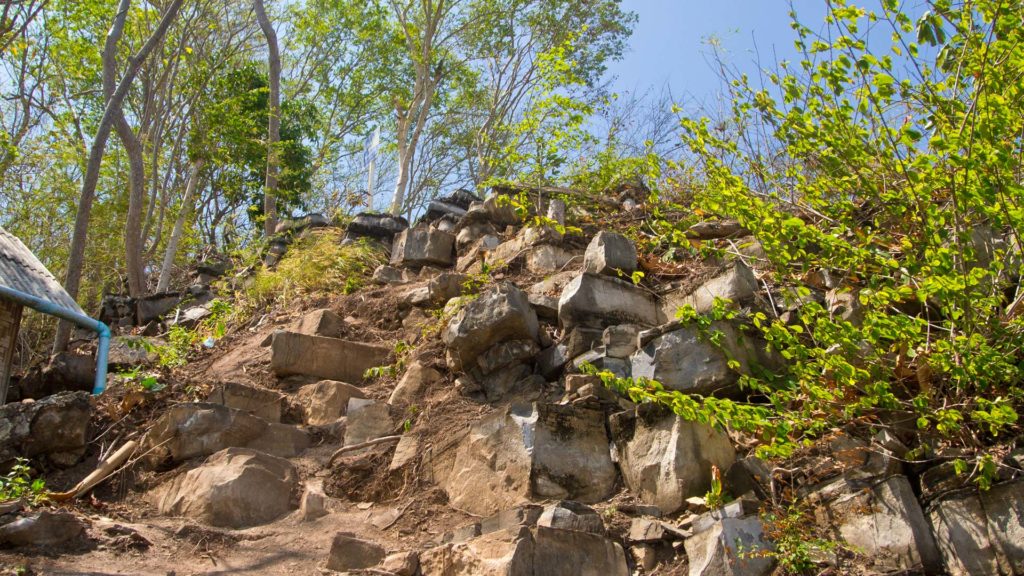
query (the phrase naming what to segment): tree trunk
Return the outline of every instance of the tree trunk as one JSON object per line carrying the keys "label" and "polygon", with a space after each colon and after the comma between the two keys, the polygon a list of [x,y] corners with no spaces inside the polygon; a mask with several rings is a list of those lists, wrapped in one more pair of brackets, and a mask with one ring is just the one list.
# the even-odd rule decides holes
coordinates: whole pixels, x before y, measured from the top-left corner
{"label": "tree trunk", "polygon": [[190,219],[193,212],[194,198],[200,172],[204,162],[202,158],[193,162],[187,183],[185,193],[180,211],[167,245],[163,260],[156,292],[165,292],[169,287],[171,272],[186,222]]}
{"label": "tree trunk", "polygon": [[281,66],[277,36],[268,17],[262,0],[253,0],[256,16],[267,42],[268,50],[269,84],[269,112],[267,146],[267,165],[264,196],[264,229],[266,237],[274,233],[277,221],[277,197],[279,160],[277,147],[280,137],[280,88]]}
{"label": "tree trunk", "polygon": [[[72,297],[77,298],[80,289],[91,209],[95,196],[103,156],[116,114],[120,109],[131,85],[142,64],[161,41],[180,8],[183,0],[172,0],[156,29],[130,61],[128,67],[116,89],[108,100],[91,147],[84,177],[72,239],[65,281],[65,289]],[[71,324],[63,320],[58,326],[53,349],[56,352],[64,351],[70,338]],[[122,0],[121,4],[126,14],[130,0]],[[119,6],[119,18],[122,11]]]}
{"label": "tree trunk", "polygon": [[[142,261],[141,227],[142,204],[144,199],[145,177],[145,167],[142,144],[124,116],[122,108],[114,109],[113,128],[124,147],[129,159],[129,198],[125,229],[126,270],[130,297],[143,297],[145,290],[144,265]],[[121,0],[118,14],[113,25],[106,38],[102,54],[102,84],[104,96],[109,102],[115,92],[117,46],[122,35],[130,0]]]}

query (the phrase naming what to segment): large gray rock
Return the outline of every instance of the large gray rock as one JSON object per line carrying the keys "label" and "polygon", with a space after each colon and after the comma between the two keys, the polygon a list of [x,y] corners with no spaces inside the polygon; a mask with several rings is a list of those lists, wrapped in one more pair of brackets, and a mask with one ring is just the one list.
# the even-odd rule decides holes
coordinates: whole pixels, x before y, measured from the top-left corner
{"label": "large gray rock", "polygon": [[206,456],[230,447],[248,447],[261,449],[282,457],[293,457],[309,446],[309,437],[302,431],[290,426],[269,423],[246,412],[211,403],[183,403],[171,407],[156,421],[142,441],[143,451],[148,453],[146,459],[150,466],[157,466],[165,462],[174,463],[201,456]]}
{"label": "large gray rock", "polygon": [[622,274],[627,277],[637,269],[637,251],[632,241],[620,234],[612,232],[600,231],[592,240],[586,250],[584,257],[584,270],[589,273],[610,275],[615,276]]}
{"label": "large gray rock", "polygon": [[609,446],[602,412],[561,405],[529,404],[509,407],[478,422],[461,441],[450,468],[439,473],[438,481],[448,494],[452,506],[478,515],[491,514],[531,499],[571,499],[583,502],[599,502],[613,491],[617,475],[609,453]]}
{"label": "large gray rock", "polygon": [[453,265],[455,261],[454,250],[454,236],[448,232],[444,232],[430,226],[418,226],[403,231],[395,238],[391,254],[390,265],[417,268],[424,266],[440,266],[445,267]]}
{"label": "large gray rock", "polygon": [[273,334],[271,345],[271,368],[277,376],[303,375],[346,382],[362,382],[365,371],[370,368],[386,364],[391,350],[385,347],[331,338],[312,336],[290,332],[278,331]]}
{"label": "large gray rock", "polygon": [[390,243],[397,234],[408,228],[408,222],[404,217],[369,212],[365,212],[355,216],[346,228],[346,238],[370,238]]}
{"label": "large gray rock", "polygon": [[462,308],[450,322],[443,334],[443,340],[447,347],[448,366],[454,370],[467,370],[476,366],[479,357],[495,345],[510,340],[537,340],[539,327],[536,314],[531,306],[525,293],[510,283],[502,283],[485,292]]}
{"label": "large gray rock", "polygon": [[[764,341],[757,336],[741,333],[738,325],[730,321],[716,321],[711,324],[708,333],[721,332],[718,345],[714,344],[695,325],[681,325],[676,329],[660,335],[646,342],[644,333],[640,333],[641,348],[631,357],[632,377],[642,377],[658,381],[667,389],[702,395],[728,395],[738,391],[737,383],[741,374],[749,374],[754,366],[770,367],[778,364],[764,349]],[[738,371],[729,367],[730,358],[738,363]]]}
{"label": "large gray rock", "polygon": [[442,380],[443,376],[439,371],[425,364],[418,359],[410,363],[402,377],[393,390],[388,402],[393,405],[400,404],[415,404],[425,391]]}
{"label": "large gray rock", "polygon": [[698,313],[706,313],[712,309],[715,298],[729,299],[736,307],[750,302],[758,289],[758,282],[751,269],[738,260],[723,272],[705,283],[689,294],[673,293],[667,294],[662,297],[661,308],[665,319],[670,320],[674,318],[678,309],[686,305],[692,306]]}
{"label": "large gray rock", "polygon": [[154,499],[160,513],[166,515],[191,517],[213,526],[241,528],[267,523],[296,508],[297,474],[291,463],[286,460],[246,448],[228,448],[211,456],[200,466],[176,478],[156,492]]}
{"label": "large gray rock", "polygon": [[51,463],[64,467],[73,465],[81,458],[85,451],[92,409],[89,393],[84,392],[63,392],[35,402],[10,403],[0,407],[0,462],[8,461],[20,456],[30,458],[45,456]]}
{"label": "large gray rock", "polygon": [[703,496],[710,488],[712,464],[726,472],[736,457],[728,436],[704,424],[685,421],[654,406],[645,405],[637,409],[613,415],[609,423],[625,485],[645,503],[655,505],[664,513],[669,514],[684,507],[688,497]]}
{"label": "large gray rock", "polygon": [[997,485],[986,491],[948,499],[933,503],[928,514],[945,568],[951,576],[973,576],[986,574],[1013,575],[1024,574],[1024,481],[1016,481]]}
{"label": "large gray rock", "polygon": [[337,571],[361,570],[375,567],[385,559],[386,551],[380,546],[374,543],[359,539],[350,533],[340,532],[333,539],[327,563],[327,569]]}
{"label": "large gray rock", "polygon": [[546,507],[537,521],[537,525],[554,529],[579,531],[603,535],[607,533],[600,515],[592,508],[576,501],[560,501]]}
{"label": "large gray rock", "polygon": [[604,536],[575,530],[562,530],[538,526],[531,529],[527,527],[493,532],[455,544],[448,544],[425,551],[420,557],[420,566],[423,576],[626,576],[630,574],[622,547]]}
{"label": "large gray rock", "polygon": [[304,423],[310,425],[330,425],[346,414],[350,398],[366,398],[365,392],[348,383],[331,380],[323,380],[303,387],[294,394],[294,402],[302,416]]}
{"label": "large gray rock", "polygon": [[65,545],[83,536],[85,532],[85,523],[73,514],[66,511],[51,512],[45,510],[0,526],[0,546],[7,546],[18,547],[27,546],[50,547]]}
{"label": "large gray rock", "polygon": [[560,246],[549,244],[542,244],[529,248],[526,254],[526,267],[528,271],[534,274],[544,274],[561,271],[567,267],[574,258],[577,258],[578,253],[566,249]]}
{"label": "large gray rock", "polygon": [[722,512],[711,512],[705,518],[710,521],[702,523],[704,527],[685,540],[684,544],[689,563],[689,576],[766,576],[771,573],[773,562],[772,558],[759,555],[759,551],[769,549],[770,545],[766,542],[760,520],[755,516],[736,517]]}
{"label": "large gray rock", "polygon": [[346,327],[343,319],[334,312],[328,309],[320,309],[308,313],[294,323],[291,331],[311,336],[320,336],[332,338],[340,338],[344,335]]}
{"label": "large gray rock", "polygon": [[351,398],[347,410],[345,437],[345,445],[354,445],[385,436],[395,433],[395,424],[390,413],[390,406],[386,403],[367,399]]}
{"label": "large gray rock", "polygon": [[280,422],[285,398],[283,394],[275,391],[239,383],[227,382],[216,386],[207,399],[207,402],[213,403],[248,412],[269,422]]}
{"label": "large gray rock", "polygon": [[923,571],[927,573],[941,572],[940,556],[927,521],[907,479],[897,474],[866,488],[841,478],[829,483],[811,496],[811,500],[824,502],[833,526],[841,539],[868,559],[873,569],[882,573]]}
{"label": "large gray rock", "polygon": [[578,276],[565,287],[559,300],[559,322],[566,331],[577,326],[585,326],[599,328],[621,324],[635,324],[652,326],[658,323],[659,313],[653,296],[630,282],[606,276],[585,273]]}

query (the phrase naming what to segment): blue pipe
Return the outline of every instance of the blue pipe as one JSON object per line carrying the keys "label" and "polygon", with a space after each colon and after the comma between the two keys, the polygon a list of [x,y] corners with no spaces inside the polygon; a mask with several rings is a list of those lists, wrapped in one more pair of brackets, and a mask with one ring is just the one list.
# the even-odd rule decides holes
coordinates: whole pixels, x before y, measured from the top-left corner
{"label": "blue pipe", "polygon": [[109,349],[111,334],[109,327],[102,322],[38,297],[4,286],[0,285],[0,296],[14,301],[45,314],[51,315],[71,322],[83,328],[91,330],[98,334],[98,345],[96,357],[97,365],[93,391],[94,395],[102,394],[106,387],[106,381]]}

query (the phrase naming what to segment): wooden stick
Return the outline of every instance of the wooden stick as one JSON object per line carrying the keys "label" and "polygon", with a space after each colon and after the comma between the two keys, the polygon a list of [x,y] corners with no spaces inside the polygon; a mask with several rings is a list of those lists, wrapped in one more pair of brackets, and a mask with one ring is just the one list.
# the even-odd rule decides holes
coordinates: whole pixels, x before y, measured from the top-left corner
{"label": "wooden stick", "polygon": [[346,453],[373,446],[386,443],[399,441],[402,436],[400,435],[395,435],[391,436],[387,436],[361,443],[349,446],[345,446],[334,452],[328,461],[327,465],[331,466],[336,458]]}
{"label": "wooden stick", "polygon": [[105,480],[116,471],[119,466],[133,454],[138,447],[138,441],[132,440],[127,442],[118,450],[104,461],[91,473],[75,486],[72,490],[62,493],[54,493],[47,495],[51,500],[60,501],[67,501],[78,497],[86,493]]}

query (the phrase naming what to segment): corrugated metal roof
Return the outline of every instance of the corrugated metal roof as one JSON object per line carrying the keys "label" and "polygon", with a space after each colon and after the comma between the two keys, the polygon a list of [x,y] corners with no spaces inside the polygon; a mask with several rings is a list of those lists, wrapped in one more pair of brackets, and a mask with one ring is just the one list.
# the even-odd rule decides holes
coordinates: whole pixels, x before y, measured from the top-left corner
{"label": "corrugated metal roof", "polygon": [[0,284],[13,289],[54,303],[84,315],[84,313],[72,297],[65,291],[60,283],[27,247],[19,239],[0,227]]}

